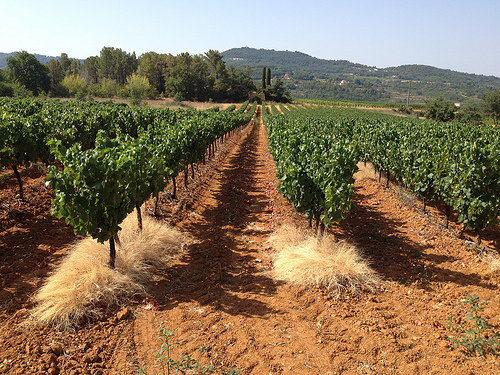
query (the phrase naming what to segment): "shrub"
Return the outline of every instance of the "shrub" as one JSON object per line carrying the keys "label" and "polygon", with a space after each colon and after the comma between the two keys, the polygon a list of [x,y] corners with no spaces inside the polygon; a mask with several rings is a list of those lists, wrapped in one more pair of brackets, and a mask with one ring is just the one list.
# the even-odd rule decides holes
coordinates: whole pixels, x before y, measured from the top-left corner
{"label": "shrub", "polygon": [[174,101],[178,102],[182,102],[184,99],[182,93],[178,92],[174,95]]}
{"label": "shrub", "polygon": [[453,120],[456,109],[455,104],[445,100],[443,96],[440,96],[434,99],[427,99],[425,109],[425,118],[430,119],[437,121],[445,122]]}
{"label": "shrub", "polygon": [[471,99],[463,104],[456,115],[456,119],[461,122],[474,123],[482,121],[481,113],[480,115],[481,109],[479,103]]}
{"label": "shrub", "polygon": [[103,78],[100,85],[99,96],[106,98],[112,98],[118,95],[119,87],[118,83],[115,80],[107,78]]}
{"label": "shrub", "polygon": [[69,92],[67,88],[66,88],[60,83],[56,83],[58,84],[52,84],[49,91],[49,96],[52,97],[67,97],[69,96]]}
{"label": "shrub", "polygon": [[127,77],[127,88],[129,92],[129,96],[131,100],[135,103],[139,103],[143,100],[151,95],[151,88],[148,79],[133,73],[131,76]]}
{"label": "shrub", "polygon": [[14,91],[14,97],[21,98],[30,98],[34,97],[34,94],[23,85],[16,83],[15,82],[12,86]]}
{"label": "shrub", "polygon": [[75,74],[73,74],[65,77],[61,83],[64,88],[69,92],[70,96],[74,96],[78,95],[81,96],[81,93],[86,93],[87,87],[87,83],[84,78],[81,77]]}
{"label": "shrub", "polygon": [[14,89],[11,84],[6,83],[4,82],[0,82],[0,97],[13,97],[14,95]]}

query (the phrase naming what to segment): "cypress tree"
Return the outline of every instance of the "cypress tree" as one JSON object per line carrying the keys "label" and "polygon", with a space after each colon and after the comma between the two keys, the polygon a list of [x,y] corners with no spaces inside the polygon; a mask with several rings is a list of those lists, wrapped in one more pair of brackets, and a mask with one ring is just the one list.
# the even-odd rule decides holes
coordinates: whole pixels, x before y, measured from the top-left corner
{"label": "cypress tree", "polygon": [[267,75],[266,82],[268,87],[272,86],[271,85],[271,69],[269,68],[267,68]]}
{"label": "cypress tree", "polygon": [[262,89],[265,89],[266,87],[266,68],[264,65],[262,72]]}

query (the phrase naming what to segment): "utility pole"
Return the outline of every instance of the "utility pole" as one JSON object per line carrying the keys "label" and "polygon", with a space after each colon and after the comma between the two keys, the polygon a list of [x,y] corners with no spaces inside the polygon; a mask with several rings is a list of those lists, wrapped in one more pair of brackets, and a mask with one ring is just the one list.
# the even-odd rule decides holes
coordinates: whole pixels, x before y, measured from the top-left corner
{"label": "utility pole", "polygon": [[407,100],[407,110],[409,110],[410,95],[411,89],[411,81],[412,83],[411,79],[409,82],[409,86]]}

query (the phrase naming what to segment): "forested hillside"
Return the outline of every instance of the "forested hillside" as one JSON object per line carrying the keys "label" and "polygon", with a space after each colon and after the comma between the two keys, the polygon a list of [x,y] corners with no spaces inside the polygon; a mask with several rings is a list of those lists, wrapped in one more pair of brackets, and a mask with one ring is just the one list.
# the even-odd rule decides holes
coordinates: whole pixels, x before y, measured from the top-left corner
{"label": "forested hillside", "polygon": [[[7,53],[1,52],[0,53],[0,69],[3,69],[7,67],[7,58],[11,56],[15,56],[16,52]],[[47,64],[50,60],[54,59],[58,59],[59,57],[50,56],[37,54],[35,53],[34,55],[37,59],[39,61],[43,64]],[[80,61],[83,62],[83,61],[84,60]]]}
{"label": "forested hillside", "polygon": [[[249,48],[234,48],[221,53],[211,50],[203,55],[191,55],[186,52],[176,56],[166,53],[149,52],[140,56],[113,47],[104,47],[99,56],[89,56],[85,60],[71,59],[64,53],[59,57],[51,57],[37,54],[33,55],[42,64],[48,67],[51,83],[29,91],[36,92],[48,92],[50,96],[71,96],[80,95],[113,97],[154,96],[161,94],[187,100],[246,100],[248,93],[261,88],[262,68],[270,70],[273,84],[277,83],[278,78],[282,80],[278,86],[291,94],[292,98],[305,98],[405,103],[410,93],[410,104],[423,103],[426,99],[442,96],[449,101],[463,103],[470,99],[477,99],[488,92],[500,89],[500,78],[460,72],[423,65],[404,65],[396,67],[380,68],[355,63],[345,60],[327,60],[314,57],[298,51],[280,51]],[[0,53],[0,95],[19,95],[16,87],[7,91],[2,81],[8,80],[9,74],[1,74],[7,66],[6,60],[9,56],[14,57],[16,53]]]}
{"label": "forested hillside", "polygon": [[397,67],[381,68],[354,63],[344,60],[329,60],[319,59],[300,52],[245,48],[235,48],[222,52],[224,59],[228,65],[241,68],[250,67],[252,72],[252,78],[256,81],[260,80],[260,73],[264,66],[271,68],[273,77],[283,79],[286,88],[294,98],[313,98],[401,102],[406,101],[411,80],[411,88],[410,93],[412,102],[422,103],[426,97],[433,97],[441,95],[450,101],[462,102],[469,98],[477,98],[486,92],[500,88],[500,77],[464,73],[423,65],[405,65]]}

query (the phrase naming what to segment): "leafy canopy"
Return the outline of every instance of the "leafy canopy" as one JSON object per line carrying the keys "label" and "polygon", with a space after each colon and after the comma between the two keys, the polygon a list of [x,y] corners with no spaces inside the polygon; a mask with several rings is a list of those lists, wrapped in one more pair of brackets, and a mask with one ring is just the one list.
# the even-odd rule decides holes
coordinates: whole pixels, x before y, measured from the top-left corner
{"label": "leafy canopy", "polygon": [[17,52],[15,56],[11,56],[7,58],[7,64],[12,80],[25,87],[37,97],[42,92],[49,92],[50,84],[49,68],[38,61],[34,55],[24,51],[20,52]]}
{"label": "leafy canopy", "polygon": [[453,120],[456,107],[453,103],[445,100],[444,96],[440,96],[436,98],[426,100],[425,115],[427,119],[431,119],[436,121],[447,122]]}

